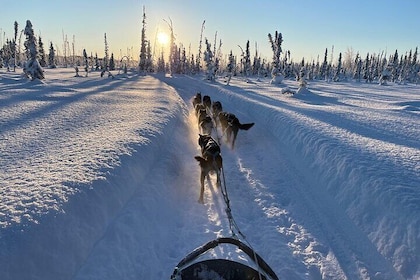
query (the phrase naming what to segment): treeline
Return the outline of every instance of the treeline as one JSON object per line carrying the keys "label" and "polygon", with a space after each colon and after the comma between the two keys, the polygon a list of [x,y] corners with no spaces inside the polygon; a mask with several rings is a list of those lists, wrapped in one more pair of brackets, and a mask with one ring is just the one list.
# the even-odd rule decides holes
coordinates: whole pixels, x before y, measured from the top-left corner
{"label": "treeline", "polygon": [[[290,51],[283,52],[281,45],[283,41],[282,34],[277,31],[273,34],[268,33],[268,40],[271,45],[273,56],[271,61],[262,58],[256,50],[255,55],[251,55],[249,40],[247,41],[244,48],[238,45],[242,52],[239,56],[233,55],[232,51],[227,55],[222,55],[222,41],[217,41],[217,32],[215,35],[213,45],[206,37],[202,47],[203,37],[204,21],[201,29],[199,49],[196,57],[181,44],[176,46],[172,23],[168,23],[171,33],[169,61],[165,62],[163,51],[159,56],[155,64],[150,54],[140,52],[140,67],[142,71],[163,72],[168,72],[172,74],[190,74],[204,73],[209,81],[221,76],[226,77],[238,76],[247,77],[255,76],[262,77],[271,77],[273,81],[281,82],[282,78],[301,80],[323,80],[336,82],[353,80],[357,81],[385,83],[389,81],[400,83],[420,83],[420,61],[418,61],[418,47],[414,51],[410,50],[400,55],[397,49],[391,56],[385,53],[375,54],[367,54],[364,58],[358,53],[354,56],[352,51],[345,54],[346,58],[340,52],[337,60],[333,62],[332,53],[329,60],[328,48],[325,51],[323,61],[307,61],[303,58],[301,62],[293,62]],[[150,46],[150,41],[146,41],[145,30],[145,13],[143,13],[142,46],[141,50],[145,50],[144,46]]]}
{"label": "treeline", "polygon": [[[186,56],[186,50],[182,46],[174,48],[171,64],[176,74],[193,74],[204,72],[208,80],[214,80],[217,76],[272,77],[281,76],[286,79],[324,80],[333,82],[346,81],[371,82],[385,83],[389,81],[399,83],[420,83],[420,63],[418,59],[418,47],[414,51],[410,50],[400,56],[397,49],[391,56],[384,53],[376,54],[367,54],[363,57],[358,53],[354,56],[348,56],[344,60],[342,52],[338,54],[338,58],[335,62],[330,58],[326,48],[323,60],[307,61],[303,58],[300,62],[293,62],[290,51],[282,52],[278,39],[277,47],[273,47],[273,60],[264,59],[256,52],[251,56],[248,40],[240,56],[233,55],[232,51],[226,56],[221,53],[220,48],[212,48],[212,44],[206,38],[204,56],[201,65],[193,56]],[[158,67],[157,71],[165,71],[164,67]]]}
{"label": "treeline", "polygon": [[[212,43],[203,34],[205,20],[202,24],[198,51],[195,55],[189,48],[188,52],[181,42],[177,45],[172,21],[167,22],[170,31],[169,54],[165,59],[163,50],[156,56],[152,50],[152,45],[146,34],[146,13],[143,7],[140,53],[137,60],[126,55],[117,62],[114,58],[114,54],[109,55],[107,38],[105,33],[104,40],[105,57],[101,58],[83,49],[83,54],[75,54],[73,37],[72,49],[66,37],[63,36],[63,50],[60,56],[50,41],[48,54],[44,48],[44,44],[41,37],[36,38],[33,32],[31,23],[27,20],[27,26],[19,35],[18,22],[14,23],[14,37],[6,40],[0,51],[0,67],[6,68],[10,71],[15,71],[16,67],[21,67],[24,71],[30,61],[34,66],[54,68],[58,66],[65,67],[74,67],[78,76],[79,67],[83,67],[86,74],[90,71],[101,71],[102,75],[107,71],[118,69],[126,72],[128,67],[137,69],[139,73],[155,73],[186,74],[190,75],[199,74],[204,74],[208,80],[214,80],[219,77],[227,77],[229,81],[232,76],[251,77],[271,77],[273,82],[280,82],[284,79],[292,79],[309,81],[314,80],[323,80],[336,82],[353,80],[361,82],[372,82],[385,83],[389,81],[400,83],[420,83],[420,63],[418,59],[418,47],[401,54],[396,50],[391,56],[385,53],[361,55],[352,51],[338,54],[338,59],[333,60],[333,49],[329,52],[326,48],[323,59],[307,61],[303,58],[300,62],[293,61],[291,57],[291,51],[283,51],[282,46],[283,39],[281,33],[277,31],[273,34],[268,34],[267,40],[273,52],[271,61],[263,57],[256,51],[251,55],[250,42],[246,42],[244,47],[238,45],[241,51],[240,55],[234,55],[231,49],[228,55],[222,53],[222,41],[217,39],[217,32]],[[26,37],[22,49],[22,32]],[[35,70],[40,73],[41,69]]]}
{"label": "treeline", "polygon": [[[14,37],[11,39],[7,39],[0,49],[0,68],[7,68],[7,71],[16,71],[17,67],[21,68],[26,76],[31,79],[44,79],[43,68],[56,68],[57,66],[66,67],[74,67],[77,75],[79,75],[79,67],[83,67],[87,77],[88,71],[101,71],[101,75],[108,71],[114,70],[118,67],[124,68],[125,72],[129,64],[128,57],[122,58],[120,62],[115,61],[113,52],[109,56],[106,32],[104,36],[105,48],[105,57],[99,58],[97,54],[89,56],[84,48],[82,55],[75,53],[74,38],[71,49],[66,36],[63,36],[63,51],[60,56],[51,41],[50,43],[48,55],[45,49],[41,36],[36,37],[34,33],[31,21],[27,19],[25,28],[19,32],[18,24],[15,20],[14,27]],[[22,35],[26,38],[22,41]]]}

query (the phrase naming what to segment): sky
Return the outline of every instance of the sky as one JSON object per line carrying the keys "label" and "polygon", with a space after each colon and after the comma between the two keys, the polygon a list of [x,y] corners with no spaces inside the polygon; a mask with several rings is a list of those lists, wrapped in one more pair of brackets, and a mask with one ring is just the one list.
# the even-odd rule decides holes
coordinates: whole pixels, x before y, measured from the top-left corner
{"label": "sky", "polygon": [[188,54],[198,54],[201,26],[205,19],[203,36],[214,46],[215,37],[218,49],[221,40],[221,51],[226,56],[230,51],[239,56],[249,40],[251,54],[258,52],[261,57],[271,60],[272,54],[268,40],[268,33],[273,34],[277,31],[283,34],[283,51],[289,51],[294,61],[323,59],[325,50],[336,59],[339,53],[359,53],[363,58],[368,53],[382,53],[393,54],[397,49],[401,55],[420,46],[420,34],[418,30],[420,23],[420,0],[389,0],[375,1],[353,0],[260,0],[234,1],[218,0],[208,1],[186,0],[88,0],[74,0],[70,1],[54,0],[32,0],[23,2],[12,0],[2,0],[2,15],[0,19],[0,44],[14,37],[14,21],[18,22],[20,30],[24,29],[27,19],[31,20],[36,35],[41,37],[47,49],[51,42],[59,53],[63,51],[63,38],[66,37],[71,49],[74,42],[76,54],[81,54],[84,48],[90,53],[104,54],[104,34],[106,34],[110,52],[117,58],[127,55],[136,59],[139,55],[143,6],[146,13],[146,38],[151,41],[155,54],[167,49],[167,45],[160,44],[156,39],[158,32],[170,33],[169,25],[171,21],[178,46],[182,43]]}

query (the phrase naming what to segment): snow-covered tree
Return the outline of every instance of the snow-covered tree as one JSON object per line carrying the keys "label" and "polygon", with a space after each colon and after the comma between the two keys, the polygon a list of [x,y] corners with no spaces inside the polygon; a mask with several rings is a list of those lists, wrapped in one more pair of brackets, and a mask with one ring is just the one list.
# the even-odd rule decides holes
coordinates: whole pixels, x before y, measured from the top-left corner
{"label": "snow-covered tree", "polygon": [[206,49],[204,52],[204,60],[206,64],[206,79],[210,81],[214,81],[215,79],[216,69],[214,61],[214,55],[211,49],[211,44],[209,43],[207,38],[205,38]]}
{"label": "snow-covered tree", "polygon": [[200,37],[198,53],[196,63],[196,73],[200,73],[201,69],[201,59],[202,39],[205,26],[205,20],[204,20],[201,27]]}
{"label": "snow-covered tree", "polygon": [[262,65],[261,58],[258,53],[257,48],[256,49],[256,50],[252,65],[252,75],[255,75],[260,76],[262,71]]}
{"label": "snow-covered tree", "polygon": [[89,66],[88,58],[87,54],[86,49],[83,49],[84,65],[84,69],[86,73],[85,75],[86,77],[88,76]]}
{"label": "snow-covered tree", "polygon": [[44,45],[42,41],[41,36],[39,36],[38,41],[38,51],[39,49],[38,56],[39,62],[42,68],[47,66],[46,57],[44,46]]}
{"label": "snow-covered tree", "polygon": [[103,71],[108,71],[109,69],[108,70],[109,64],[109,47],[108,45],[106,33],[105,32],[104,37],[105,54],[103,61]]}
{"label": "snow-covered tree", "polygon": [[100,65],[99,59],[97,53],[95,53],[95,59],[94,57],[95,63],[95,70],[97,71],[99,70],[101,66]]}
{"label": "snow-covered tree", "polygon": [[247,40],[245,51],[243,59],[244,67],[244,75],[248,77],[251,73],[251,64],[250,53],[250,49],[249,40]]}
{"label": "snow-covered tree", "polygon": [[110,70],[115,70],[115,62],[113,53],[111,53],[111,56],[109,62],[109,70],[112,71]]}
{"label": "snow-covered tree", "polygon": [[372,81],[371,68],[371,61],[368,53],[364,62],[363,71],[363,78],[364,78],[366,83]]}
{"label": "snow-covered tree", "polygon": [[141,39],[140,55],[139,60],[139,73],[143,73],[147,71],[149,67],[148,65],[147,58],[147,50],[146,31],[145,29],[146,25],[146,19],[145,8],[143,5],[143,18],[142,22]]}
{"label": "snow-covered tree", "polygon": [[280,70],[280,56],[282,52],[282,48],[281,45],[283,41],[281,32],[275,31],[274,39],[271,34],[270,32],[268,35],[269,40],[273,52],[272,71],[271,73],[272,77],[271,83],[281,83],[283,79],[283,76]]}
{"label": "snow-covered tree", "polygon": [[63,33],[63,51],[64,67],[66,67],[67,69],[68,63],[67,56],[67,52],[69,48],[69,43],[67,37],[67,35],[64,35],[64,31]]}
{"label": "snow-covered tree", "polygon": [[231,49],[228,59],[228,63],[226,69],[227,74],[226,75],[226,79],[227,85],[229,85],[231,78],[235,73],[235,64],[236,66],[235,58]]}
{"label": "snow-covered tree", "polygon": [[55,52],[52,41],[50,44],[48,59],[48,67],[51,68],[56,68],[55,57]]}
{"label": "snow-covered tree", "polygon": [[4,50],[2,49],[0,49],[0,68],[3,68],[3,62]]}
{"label": "snow-covered tree", "polygon": [[175,37],[173,25],[171,20],[170,18],[168,23],[168,21],[164,21],[167,23],[170,30],[169,57],[169,70],[171,75],[174,75],[172,74],[176,73],[176,69],[178,68],[179,58],[178,53],[177,55],[178,49],[175,43]]}
{"label": "snow-covered tree", "polygon": [[384,68],[379,79],[379,84],[382,85],[386,85],[387,83],[391,78],[391,74],[390,67],[386,67],[385,70]]}
{"label": "snow-covered tree", "polygon": [[279,71],[280,63],[280,56],[282,52],[282,48],[281,45],[283,41],[282,37],[282,33],[280,33],[277,31],[275,31],[275,34],[274,39],[271,34],[271,33],[268,34],[269,42],[270,42],[273,53],[273,68],[277,68]]}
{"label": "snow-covered tree", "polygon": [[16,20],[14,23],[14,44],[13,48],[14,56],[13,54],[14,59],[13,64],[13,69],[14,73],[16,71],[17,59],[18,52],[17,51],[17,43],[18,28],[18,24]]}
{"label": "snow-covered tree", "polygon": [[146,55],[146,59],[147,63],[146,62],[147,68],[145,69],[149,72],[153,72],[154,71],[153,60],[152,48],[150,42],[151,41],[147,41]]}
{"label": "snow-covered tree", "polygon": [[7,71],[10,71],[10,65],[11,67],[14,63],[13,54],[14,42],[7,39],[5,45],[0,48],[0,61],[1,59],[0,67],[6,66],[7,67]]}
{"label": "snow-covered tree", "polygon": [[[106,72],[108,73],[108,77],[114,77],[110,71],[110,65],[109,52],[109,48],[107,40],[106,34],[106,32],[104,36],[105,50],[105,56],[103,60],[103,67],[101,73],[101,77],[103,77]],[[113,59],[113,54],[112,57]]]}
{"label": "snow-covered tree", "polygon": [[355,60],[355,68],[353,76],[353,78],[359,82],[361,81],[362,73],[362,61],[359,55],[359,53],[357,53]]}
{"label": "snow-covered tree", "polygon": [[163,50],[160,54],[160,55],[157,62],[157,72],[160,73],[164,73],[165,71],[165,62]]}
{"label": "snow-covered tree", "polygon": [[340,51],[339,56],[338,62],[334,75],[333,79],[336,83],[337,82],[341,81],[342,77],[342,70],[343,72],[342,65],[342,54]]}
{"label": "snow-covered tree", "polygon": [[27,60],[24,66],[23,70],[26,76],[32,80],[40,79],[44,79],[44,71],[39,63],[37,59],[37,51],[36,40],[33,29],[32,24],[28,19],[26,25],[24,32],[26,36],[25,46],[27,55]]}
{"label": "snow-covered tree", "polygon": [[398,51],[396,50],[394,54],[390,59],[391,62],[392,60],[391,75],[391,79],[394,83],[398,78],[399,72],[400,71],[398,55]]}
{"label": "snow-covered tree", "polygon": [[328,79],[328,64],[327,59],[328,53],[328,49],[326,48],[324,56],[324,60],[320,69],[320,73],[319,75],[321,79],[329,80]]}

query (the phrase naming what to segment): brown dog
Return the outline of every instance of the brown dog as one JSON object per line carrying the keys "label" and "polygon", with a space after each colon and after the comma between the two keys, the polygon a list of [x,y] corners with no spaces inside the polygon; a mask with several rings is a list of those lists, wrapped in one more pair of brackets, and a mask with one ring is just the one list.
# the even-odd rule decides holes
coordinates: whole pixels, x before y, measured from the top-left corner
{"label": "brown dog", "polygon": [[199,163],[201,169],[200,178],[200,191],[199,202],[204,203],[203,197],[204,191],[204,182],[205,178],[209,176],[211,172],[215,172],[217,177],[217,186],[220,187],[221,185],[221,181],[220,176],[222,168],[222,158],[220,154],[220,147],[214,139],[209,135],[203,135],[199,134],[199,143],[202,152],[202,156],[195,156],[195,158]]}

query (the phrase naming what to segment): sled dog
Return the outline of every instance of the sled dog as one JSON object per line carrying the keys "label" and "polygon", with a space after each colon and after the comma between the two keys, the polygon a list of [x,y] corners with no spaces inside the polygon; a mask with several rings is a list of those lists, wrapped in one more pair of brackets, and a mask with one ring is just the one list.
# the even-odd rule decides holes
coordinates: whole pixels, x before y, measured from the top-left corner
{"label": "sled dog", "polygon": [[201,128],[201,123],[208,117],[209,117],[206,109],[200,108],[197,112],[197,120],[199,128],[200,130]]}
{"label": "sled dog", "polygon": [[202,134],[206,134],[211,135],[212,131],[214,127],[213,125],[213,121],[211,117],[207,115],[205,116],[199,124],[200,131]]}
{"label": "sled dog", "polygon": [[239,130],[247,130],[251,128],[254,124],[255,123],[251,123],[241,124],[239,120],[234,114],[226,112],[220,112],[218,115],[219,122],[221,126],[223,132],[226,136],[227,142],[231,142],[231,146],[233,150],[234,146],[237,136]]}
{"label": "sled dog", "polygon": [[193,98],[192,102],[194,109],[196,106],[196,105],[201,103],[202,101],[202,97],[200,92],[198,92]]}
{"label": "sled dog", "polygon": [[221,183],[220,175],[222,167],[222,158],[220,152],[220,147],[214,139],[209,135],[201,135],[200,133],[198,142],[201,149],[202,155],[193,157],[198,161],[201,170],[200,175],[200,189],[199,202],[204,203],[203,197],[204,191],[204,182],[205,178],[209,176],[211,172],[215,172],[217,177],[217,186],[220,187]]}
{"label": "sled dog", "polygon": [[223,111],[221,102],[220,101],[216,101],[212,103],[212,112],[213,116],[217,117],[219,113]]}
{"label": "sled dog", "polygon": [[203,100],[202,102],[209,111],[211,108],[211,100],[210,96],[206,95],[203,96]]}

